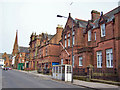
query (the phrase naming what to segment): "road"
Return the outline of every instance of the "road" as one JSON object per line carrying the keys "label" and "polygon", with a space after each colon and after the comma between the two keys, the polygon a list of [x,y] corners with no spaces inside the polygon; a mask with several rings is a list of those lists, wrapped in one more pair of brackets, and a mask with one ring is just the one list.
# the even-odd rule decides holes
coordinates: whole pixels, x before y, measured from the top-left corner
{"label": "road", "polygon": [[83,87],[79,87],[81,86],[74,85],[70,83],[66,83],[52,80],[48,79],[47,79],[40,77],[30,74],[29,74],[22,72],[14,70],[10,70],[6,71],[2,70],[2,88],[85,88]]}
{"label": "road", "polygon": [[0,69],[0,90],[2,89],[2,69]]}

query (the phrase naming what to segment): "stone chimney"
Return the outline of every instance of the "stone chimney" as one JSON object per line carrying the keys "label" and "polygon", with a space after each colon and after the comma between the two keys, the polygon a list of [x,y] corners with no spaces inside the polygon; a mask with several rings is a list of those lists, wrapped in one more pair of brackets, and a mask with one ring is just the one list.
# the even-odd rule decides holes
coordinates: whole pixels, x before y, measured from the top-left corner
{"label": "stone chimney", "polygon": [[91,13],[91,20],[94,21],[100,17],[100,12],[96,11],[97,10],[92,10]]}
{"label": "stone chimney", "polygon": [[62,33],[63,28],[62,25],[57,24],[59,25],[56,27],[56,33]]}

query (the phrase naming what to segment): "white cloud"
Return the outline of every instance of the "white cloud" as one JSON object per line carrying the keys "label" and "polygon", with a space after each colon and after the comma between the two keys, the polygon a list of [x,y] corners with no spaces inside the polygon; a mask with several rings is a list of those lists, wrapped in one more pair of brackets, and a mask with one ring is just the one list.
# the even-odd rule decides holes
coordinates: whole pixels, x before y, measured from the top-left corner
{"label": "white cloud", "polygon": [[[2,44],[0,43],[2,46],[2,48],[0,52],[5,52],[11,53],[13,47],[16,31],[18,28],[18,42],[20,46],[29,46],[29,42],[30,36],[32,32],[36,32],[38,34],[41,32],[47,32],[50,34],[55,34],[57,24],[61,24],[64,26],[66,22],[67,19],[61,18],[56,18],[57,14],[63,15],[64,16],[68,16],[68,13],[71,12],[71,14],[73,17],[74,18],[78,18],[87,20],[91,18],[91,17],[90,13],[92,9],[99,10],[97,11],[102,11],[105,13],[116,7],[117,7],[118,3],[116,2],[103,2],[99,3],[95,2],[98,1],[92,2],[95,0],[90,0],[90,2],[89,2],[86,0],[81,2],[80,0],[40,0],[1,0],[0,3],[0,22],[2,26],[0,26],[1,30],[0,38],[2,42]],[[70,7],[70,3],[73,2],[73,3]],[[117,0],[113,0],[115,1],[117,1]],[[105,1],[107,0],[104,0]]]}

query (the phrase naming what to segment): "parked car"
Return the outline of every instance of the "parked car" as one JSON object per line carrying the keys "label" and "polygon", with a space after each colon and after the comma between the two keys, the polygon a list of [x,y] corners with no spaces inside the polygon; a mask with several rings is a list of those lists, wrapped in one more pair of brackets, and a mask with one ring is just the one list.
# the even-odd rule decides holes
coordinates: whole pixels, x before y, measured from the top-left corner
{"label": "parked car", "polygon": [[3,70],[12,70],[12,68],[10,67],[4,67]]}
{"label": "parked car", "polygon": [[8,68],[6,67],[4,67],[3,70],[8,70]]}
{"label": "parked car", "polygon": [[12,68],[10,67],[6,67],[9,69],[7,70],[12,70]]}

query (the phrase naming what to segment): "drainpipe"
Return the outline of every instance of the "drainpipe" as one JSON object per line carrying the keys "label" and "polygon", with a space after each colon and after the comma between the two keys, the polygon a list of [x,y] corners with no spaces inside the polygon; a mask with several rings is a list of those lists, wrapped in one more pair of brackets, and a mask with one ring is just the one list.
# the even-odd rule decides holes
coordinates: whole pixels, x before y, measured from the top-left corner
{"label": "drainpipe", "polygon": [[115,37],[114,34],[115,36],[114,31],[114,20],[116,19],[113,19],[113,25],[112,23],[113,27],[113,33],[114,45],[114,55],[113,53],[115,62],[115,67],[114,68],[116,74],[116,55],[115,57],[116,53],[115,41]]}

